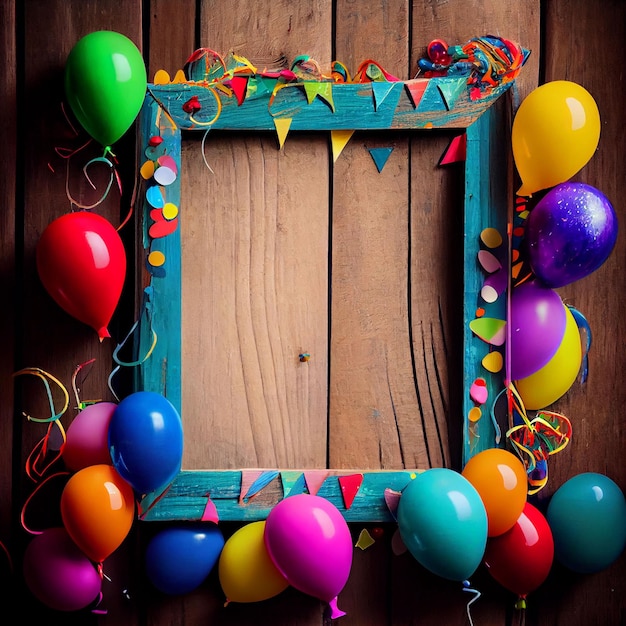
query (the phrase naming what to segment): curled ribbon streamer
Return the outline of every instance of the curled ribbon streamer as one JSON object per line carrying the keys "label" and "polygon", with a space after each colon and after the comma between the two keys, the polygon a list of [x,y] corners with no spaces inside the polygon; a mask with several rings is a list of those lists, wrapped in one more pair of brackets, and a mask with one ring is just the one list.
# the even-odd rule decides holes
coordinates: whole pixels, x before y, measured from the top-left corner
{"label": "curled ribbon streamer", "polygon": [[[52,422],[59,419],[65,413],[69,406],[69,394],[65,387],[57,378],[41,369],[34,367],[28,367],[13,373],[13,377],[28,374],[33,375],[41,379],[45,387],[51,413],[51,417],[47,418],[36,418],[24,412],[21,414],[30,421],[42,423]],[[52,393],[48,379],[55,383],[60,389],[64,398],[64,405],[60,412],[56,412]]]}
{"label": "curled ribbon streamer", "polygon": [[[51,414],[50,418],[36,418],[22,411],[22,415],[30,421],[49,424],[45,435],[34,447],[26,459],[25,471],[29,478],[35,482],[41,479],[50,467],[60,458],[66,439],[66,434],[59,418],[66,412],[69,406],[69,395],[64,385],[55,377],[39,368],[25,368],[12,375],[17,376],[28,374],[36,376],[43,382]],[[55,425],[58,429],[63,442],[49,461],[44,461],[49,451],[48,445]],[[64,400],[63,408],[57,413],[52,391],[48,380],[52,381],[61,389]]]}
{"label": "curled ribbon streamer", "polygon": [[29,534],[37,535],[42,534],[43,530],[34,530],[29,528],[25,521],[27,508],[33,498],[42,487],[48,482],[54,478],[64,476],[68,476],[72,473],[66,471],[53,474],[47,477],[44,481],[39,484],[33,492],[29,495],[22,508],[20,518],[22,526]]}
{"label": "curled ribbon streamer", "polygon": [[189,120],[193,122],[196,126],[211,126],[214,124],[221,114],[222,108],[222,104],[218,94],[216,90],[212,87],[207,87],[207,89],[211,94],[214,98],[216,102],[216,112],[213,118],[208,121],[199,121],[194,117],[193,113],[189,115]]}
{"label": "curled ribbon streamer", "polygon": [[[139,365],[147,360],[153,352],[157,344],[158,338],[157,334],[152,325],[150,311],[144,300],[143,311],[138,320],[136,320],[125,337],[116,347],[113,352],[112,357],[117,365],[111,372],[108,378],[108,385],[117,402],[119,398],[114,389],[112,381],[115,375],[120,371],[121,367],[133,367]],[[145,355],[133,361],[122,361],[119,357],[119,352],[137,329],[144,315],[145,314],[150,325],[150,329],[152,337],[151,343],[147,350]]]}
{"label": "curled ribbon streamer", "polygon": [[[25,471],[28,477],[34,482],[38,482],[45,474],[52,465],[61,457],[66,439],[66,433],[59,419],[48,425],[46,434],[34,447],[28,456],[25,463]],[[55,426],[59,429],[62,442],[58,449],[53,456],[48,462],[44,462],[48,452],[48,444],[52,435],[52,430]],[[42,468],[39,464],[43,464]]]}
{"label": "curled ribbon streamer", "polygon": [[[80,410],[87,404],[93,403],[98,401],[84,402],[80,400],[79,393],[79,388],[77,382],[78,375],[83,368],[94,363],[96,359],[93,358],[81,364],[76,367],[72,376],[72,387],[76,401],[76,408]],[[83,379],[87,377],[88,373],[86,373]]]}
{"label": "curled ribbon streamer", "polygon": [[209,126],[205,132],[202,139],[201,147],[202,157],[205,165],[212,174],[215,174],[214,170],[212,169],[207,160],[205,152],[205,145],[207,137],[211,129]]}
{"label": "curled ribbon streamer", "polygon": [[582,364],[581,369],[582,370],[581,377],[581,383],[585,384],[588,374],[588,354],[591,348],[592,336],[591,328],[587,320],[583,314],[574,307],[570,305],[567,305],[580,331],[582,330],[585,337],[585,346],[583,352]]}
{"label": "curled ribbon streamer", "polygon": [[511,401],[513,405],[513,415],[514,425],[508,430],[506,435],[523,462],[527,472],[530,488],[527,494],[532,495],[538,492],[547,484],[548,476],[548,470],[547,463],[548,457],[564,449],[570,441],[572,433],[571,423],[567,417],[559,413],[543,410],[537,411],[536,415],[531,421],[527,415],[523,402],[512,383],[509,387]]}
{"label": "curled ribbon streamer", "polygon": [[83,173],[90,186],[95,190],[96,188],[88,173],[88,168],[92,165],[98,163],[104,163],[110,168],[109,179],[105,189],[100,198],[94,203],[89,205],[85,205],[74,199],[69,187],[70,178],[69,173],[69,160],[66,172],[66,194],[69,200],[72,205],[81,209],[86,210],[92,209],[100,205],[107,197],[111,188],[114,178],[117,182],[120,195],[122,194],[121,181],[113,163],[104,156],[94,158],[87,162],[83,168]]}
{"label": "curled ribbon streamer", "polygon": [[0,540],[0,549],[4,554],[7,560],[10,572],[13,573],[14,569],[13,562],[11,555],[7,547]]}

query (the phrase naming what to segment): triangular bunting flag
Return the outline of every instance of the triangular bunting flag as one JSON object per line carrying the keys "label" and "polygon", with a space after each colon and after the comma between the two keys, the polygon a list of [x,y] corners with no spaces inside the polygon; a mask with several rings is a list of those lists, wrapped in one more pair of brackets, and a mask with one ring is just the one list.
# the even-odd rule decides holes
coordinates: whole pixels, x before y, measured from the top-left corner
{"label": "triangular bunting flag", "polygon": [[352,474],[354,475],[340,476],[338,479],[342,494],[345,508],[349,510],[358,492],[363,480],[363,474]]}
{"label": "triangular bunting flag", "polygon": [[355,130],[337,130],[335,131],[331,131],[331,139],[333,155],[333,161],[336,162],[338,158],[352,136]]}
{"label": "triangular bunting flag", "polygon": [[206,504],[200,521],[212,522],[217,524],[219,521],[219,516],[215,505],[211,499],[208,495]]}
{"label": "triangular bunting flag", "polygon": [[379,109],[378,108],[393,89],[396,83],[383,81],[385,82],[373,82],[371,83],[374,101],[375,110]]}
{"label": "triangular bunting flag", "polygon": [[429,79],[413,79],[405,82],[405,87],[413,104],[416,109],[429,83]]}
{"label": "triangular bunting flag", "polygon": [[274,118],[274,122],[278,137],[279,143],[279,148],[282,149],[290,127],[293,118]]}
{"label": "triangular bunting flag", "polygon": [[467,135],[464,133],[453,138],[446,149],[439,162],[439,166],[457,162],[464,162],[466,158]]}
{"label": "triangular bunting flag", "polygon": [[307,81],[303,83],[308,103],[311,104],[316,97],[318,97],[327,103],[333,112],[335,112],[332,89],[332,83],[328,82]]}
{"label": "triangular bunting flag", "polygon": [[304,475],[308,492],[312,495],[316,495],[329,474],[328,470],[310,470],[304,472]]}
{"label": "triangular bunting flag", "polygon": [[241,470],[241,483],[239,499],[239,505],[243,504],[247,493],[250,487],[254,482],[263,472],[262,470]]}
{"label": "triangular bunting flag", "polygon": [[283,490],[283,498],[302,493],[304,492],[306,485],[304,474],[300,471],[288,471],[281,471],[281,479]]}
{"label": "triangular bunting flag", "polygon": [[399,500],[401,496],[401,492],[396,491],[389,488],[385,488],[384,495],[385,501],[390,512],[392,516],[396,519],[397,515],[396,516]]}
{"label": "triangular bunting flag", "polygon": [[245,99],[246,95],[247,88],[248,78],[247,76],[233,76],[230,80],[230,85],[237,99],[238,105],[241,105]]}
{"label": "triangular bunting flag", "polygon": [[[271,470],[269,471],[264,471],[250,484],[245,492],[244,492],[243,487],[240,494],[240,503],[242,502],[241,493],[244,493],[243,500],[244,503],[250,500],[275,479],[279,476],[279,472],[275,470]],[[244,481],[244,471],[242,471],[242,486]]]}
{"label": "triangular bunting flag", "polygon": [[369,149],[370,154],[372,157],[379,173],[381,172],[385,165],[390,155],[394,148],[388,147],[382,148],[373,148]]}
{"label": "triangular bunting flag", "polygon": [[447,108],[449,111],[453,108],[456,101],[460,95],[465,89],[467,85],[467,77],[461,77],[455,80],[451,79],[446,79],[446,81],[438,83],[438,87],[441,93]]}

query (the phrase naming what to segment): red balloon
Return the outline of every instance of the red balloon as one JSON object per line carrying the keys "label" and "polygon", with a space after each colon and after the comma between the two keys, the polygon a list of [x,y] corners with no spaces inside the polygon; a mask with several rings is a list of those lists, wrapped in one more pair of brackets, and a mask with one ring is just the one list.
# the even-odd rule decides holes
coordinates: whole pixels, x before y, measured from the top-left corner
{"label": "red balloon", "polygon": [[126,254],[121,238],[111,223],[102,216],[86,211],[78,211],[61,216],[48,225],[37,244],[36,257],[38,274],[46,290],[59,306],[72,316],[95,329],[101,341],[110,336],[107,327],[119,301],[126,275]]}
{"label": "red balloon", "polygon": [[508,531],[501,535],[488,539],[484,557],[484,562],[491,576],[504,587],[523,598],[542,584],[549,574],[554,559],[554,544],[552,532],[544,515],[536,508],[527,502],[515,525]]}

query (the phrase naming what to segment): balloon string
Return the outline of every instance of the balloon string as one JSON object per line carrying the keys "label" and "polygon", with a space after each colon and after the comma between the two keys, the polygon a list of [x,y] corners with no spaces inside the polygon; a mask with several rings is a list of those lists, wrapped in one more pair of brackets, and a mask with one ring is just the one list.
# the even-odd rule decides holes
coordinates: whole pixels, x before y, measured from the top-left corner
{"label": "balloon string", "polygon": [[466,606],[467,615],[471,626],[473,626],[473,622],[470,609],[471,605],[481,597],[481,593],[476,589],[472,588],[469,581],[465,580],[463,583],[463,591],[465,592],[474,593],[474,598],[470,599]]}
{"label": "balloon string", "polygon": [[209,126],[203,136],[201,147],[202,155],[203,160],[205,165],[212,174],[215,174],[214,170],[212,169],[207,160],[205,152],[205,142],[211,128]]}
{"label": "balloon string", "polygon": [[[46,473],[55,462],[61,457],[66,440],[66,433],[60,421],[56,420],[48,425],[47,433],[35,446],[27,458],[25,465],[25,474],[34,482],[38,482]],[[48,453],[48,443],[51,437],[51,431],[54,426],[58,427],[62,439],[62,443],[51,459],[40,468],[38,464],[43,463]]]}
{"label": "balloon string", "polygon": [[62,476],[69,476],[71,472],[65,471],[63,472],[58,472],[49,476],[35,488],[35,490],[29,495],[24,504],[21,511],[20,518],[21,523],[23,528],[30,534],[37,535],[43,533],[43,530],[34,530],[29,528],[25,521],[27,509],[32,499],[45,484],[52,479]]}
{"label": "balloon string", "polygon": [[13,560],[10,553],[8,549],[4,544],[4,543],[0,541],[0,549],[4,554],[6,558],[9,568],[10,572],[13,573],[14,569]]}
{"label": "balloon string", "polygon": [[[36,418],[24,412],[21,414],[29,420],[42,423],[56,421],[65,413],[69,406],[69,395],[67,390],[63,384],[55,377],[39,368],[33,367],[28,367],[13,373],[13,377],[28,374],[33,375],[41,379],[45,387],[51,413],[51,417],[47,418]],[[55,383],[60,389],[64,398],[64,405],[60,412],[56,412],[52,392],[49,384],[48,379]]]}
{"label": "balloon string", "polygon": [[109,177],[106,187],[101,197],[91,204],[83,204],[79,202],[74,198],[70,189],[70,176],[69,159],[66,170],[66,195],[71,205],[83,210],[90,210],[102,204],[107,197],[111,188],[113,181],[116,180],[118,184],[118,189],[121,196],[121,182],[113,163],[108,159],[103,156],[94,158],[87,162],[83,168],[83,173],[90,186],[95,190],[96,188],[87,171],[92,164],[99,163],[104,163],[110,168]]}
{"label": "balloon string", "polygon": [[[81,410],[89,404],[93,404],[101,400],[81,401],[79,394],[79,389],[77,381],[77,378],[81,370],[85,367],[94,363],[96,359],[93,358],[81,364],[76,367],[72,376],[72,388],[76,401],[76,406],[77,410]],[[81,380],[85,380],[89,372],[87,372]]]}

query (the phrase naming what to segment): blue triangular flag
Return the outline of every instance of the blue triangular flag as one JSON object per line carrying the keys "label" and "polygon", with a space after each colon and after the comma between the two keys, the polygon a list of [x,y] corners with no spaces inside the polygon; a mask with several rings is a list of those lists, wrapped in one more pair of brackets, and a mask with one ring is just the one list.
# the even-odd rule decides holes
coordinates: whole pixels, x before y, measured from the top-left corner
{"label": "blue triangular flag", "polygon": [[392,147],[386,147],[382,148],[370,148],[369,151],[379,172],[380,173],[384,167],[393,149]]}

